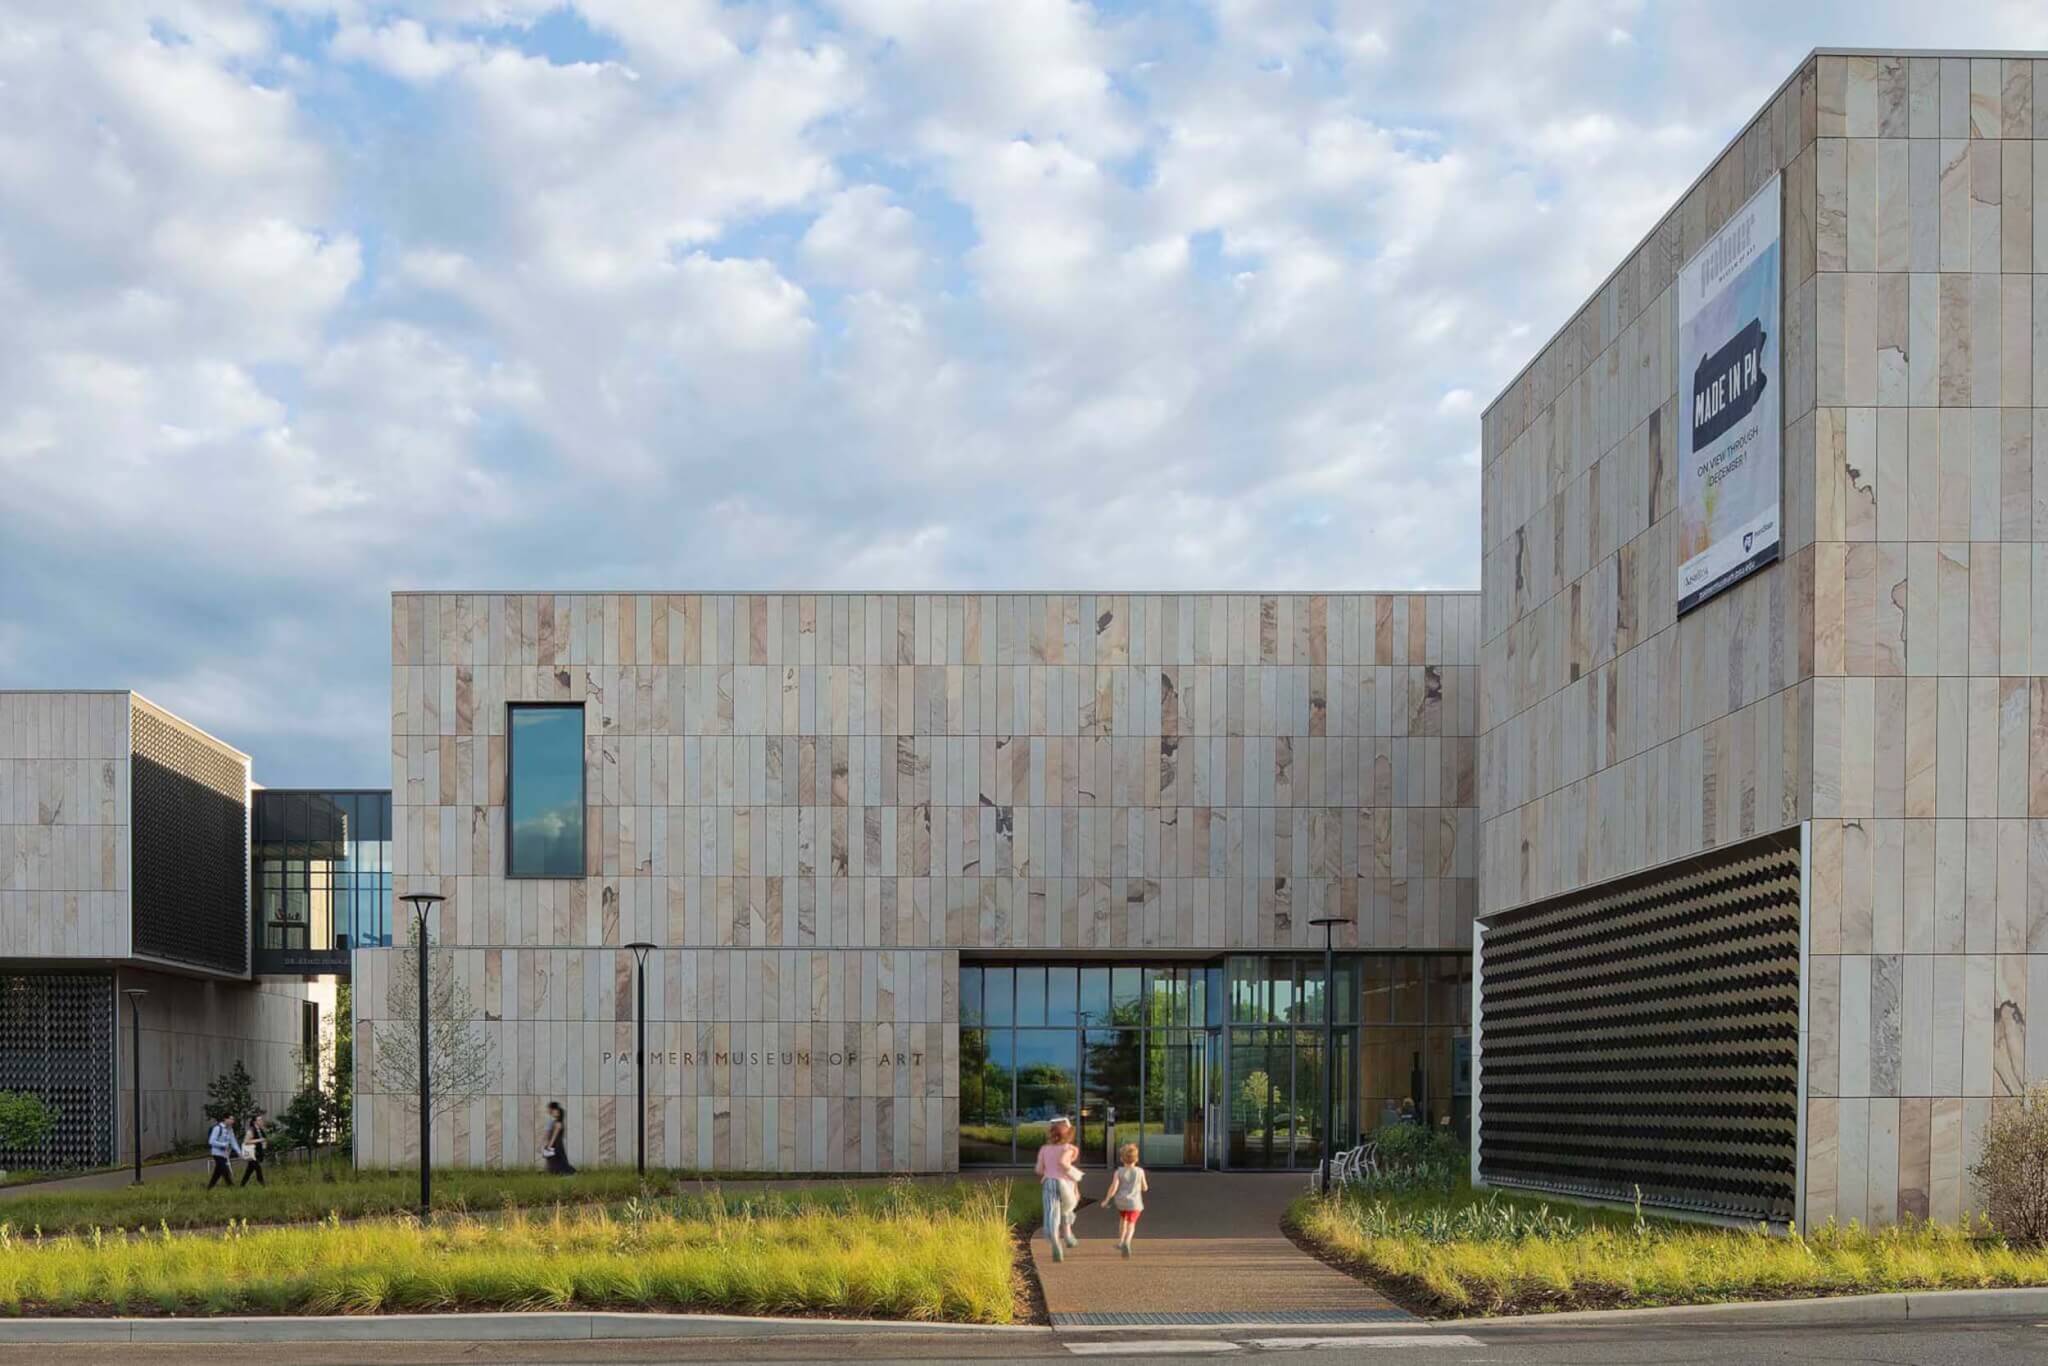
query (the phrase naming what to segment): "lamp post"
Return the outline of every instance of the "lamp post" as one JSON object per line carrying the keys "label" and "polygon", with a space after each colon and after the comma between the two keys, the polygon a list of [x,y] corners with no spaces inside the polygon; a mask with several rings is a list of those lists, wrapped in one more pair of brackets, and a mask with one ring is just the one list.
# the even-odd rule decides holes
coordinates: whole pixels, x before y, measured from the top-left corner
{"label": "lamp post", "polygon": [[129,1000],[131,1009],[132,1127],[134,1176],[133,1185],[143,1184],[141,1055],[140,1050],[140,1000],[149,993],[145,988],[131,987],[122,990]]}
{"label": "lamp post", "polygon": [[399,898],[409,904],[415,917],[418,960],[418,1052],[420,1192],[419,1211],[422,1222],[430,1218],[431,1182],[431,1164],[430,1160],[431,1126],[429,1062],[429,1002],[427,918],[435,905],[444,901],[445,897],[434,893],[411,893]]}
{"label": "lamp post", "polygon": [[636,1168],[640,1176],[645,1176],[646,1118],[645,1056],[646,1048],[644,971],[647,955],[657,947],[646,941],[635,941],[625,946],[634,954],[636,962],[636,1009],[637,1035],[636,1045],[638,1118],[636,1140]]}
{"label": "lamp post", "polygon": [[1334,1054],[1334,1016],[1335,994],[1333,934],[1336,926],[1352,923],[1349,917],[1326,916],[1311,919],[1310,925],[1322,927],[1325,936],[1323,1013],[1324,1025],[1322,1158],[1321,1163],[1321,1189],[1329,1190],[1334,1152],[1334,1087],[1336,1060]]}

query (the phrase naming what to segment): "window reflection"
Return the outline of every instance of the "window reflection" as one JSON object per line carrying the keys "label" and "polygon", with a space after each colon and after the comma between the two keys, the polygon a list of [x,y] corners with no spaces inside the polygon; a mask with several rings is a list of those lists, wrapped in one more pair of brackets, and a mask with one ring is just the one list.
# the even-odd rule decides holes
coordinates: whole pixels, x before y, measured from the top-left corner
{"label": "window reflection", "polygon": [[347,946],[382,946],[391,943],[391,799],[389,791],[309,791],[266,788],[255,793],[251,812],[257,950],[264,953],[328,951]]}
{"label": "window reflection", "polygon": [[581,877],[584,873],[584,722],[582,705],[514,705],[509,708],[508,873],[514,877]]}

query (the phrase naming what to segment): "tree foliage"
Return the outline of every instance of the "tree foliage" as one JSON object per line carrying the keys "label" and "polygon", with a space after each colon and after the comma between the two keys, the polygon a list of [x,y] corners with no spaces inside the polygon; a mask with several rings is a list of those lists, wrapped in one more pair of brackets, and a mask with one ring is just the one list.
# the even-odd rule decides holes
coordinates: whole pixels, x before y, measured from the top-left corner
{"label": "tree foliage", "polygon": [[[453,954],[444,947],[427,946],[428,985],[428,1078],[431,1084],[431,1104],[434,1114],[448,1113],[485,1094],[496,1077],[490,1037],[480,1026],[480,1014],[457,972]],[[377,1090],[402,1103],[416,1099],[419,1088],[419,971],[421,947],[417,938],[404,946],[395,965],[386,1003],[386,1018],[378,1020],[374,1040],[374,1074]]]}
{"label": "tree foliage", "polygon": [[1999,1232],[2014,1243],[2048,1246],[2048,1081],[2031,1085],[2023,1096],[1995,1105],[1985,1131],[1981,1159],[1969,1169],[1986,1199],[1986,1214]]}
{"label": "tree foliage", "polygon": [[244,1123],[254,1110],[253,1079],[241,1060],[237,1059],[229,1071],[215,1078],[208,1086],[208,1099],[203,1110],[208,1119],[217,1121],[231,1114]]}

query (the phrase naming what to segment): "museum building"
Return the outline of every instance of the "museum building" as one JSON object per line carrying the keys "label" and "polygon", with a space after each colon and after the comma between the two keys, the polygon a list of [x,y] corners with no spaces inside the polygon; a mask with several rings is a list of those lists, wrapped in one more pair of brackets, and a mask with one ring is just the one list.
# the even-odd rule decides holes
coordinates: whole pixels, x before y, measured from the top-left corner
{"label": "museum building", "polygon": [[[1462,1132],[1470,1120],[1470,949],[1476,887],[1477,594],[982,594],[400,593],[393,598],[393,863],[399,888],[445,895],[433,931],[476,1000],[498,1064],[494,1085],[436,1128],[436,1162],[524,1164],[552,1099],[566,1106],[581,1162],[632,1161],[638,1121],[633,941],[656,945],[646,958],[649,1162],[682,1167],[816,1171],[940,1170],[1029,1160],[1048,1118],[1075,1115],[1088,1150],[1137,1140],[1154,1166],[1312,1168],[1319,1156],[1324,1071],[1338,1079],[1340,1140],[1391,1114]],[[367,1089],[358,1070],[358,1159],[405,1162],[417,1132],[408,1103]],[[359,1055],[372,1051],[399,953],[358,950],[355,963]],[[1343,917],[1327,982],[1318,917]]]}
{"label": "museum building", "polygon": [[1753,1221],[1955,1219],[1976,1202],[1967,1173],[1992,1112],[2048,1073],[2048,342],[2036,341],[2048,308],[2048,60],[2024,54],[1813,52],[1483,414],[1478,593],[398,592],[391,598],[391,791],[266,794],[242,757],[129,694],[0,694],[0,1087],[83,1071],[73,1143],[96,1155],[118,1146],[114,991],[142,973],[239,1011],[184,1030],[149,1123],[189,1131],[194,1078],[238,1047],[280,1060],[321,983],[353,976],[359,1164],[417,1161],[411,1097],[380,1091],[375,1066],[410,928],[392,893],[443,896],[428,928],[490,1047],[489,1081],[436,1120],[436,1164],[524,1167],[557,1100],[582,1164],[633,1161],[643,1061],[649,1162],[679,1168],[856,1173],[1026,1164],[1050,1117],[1075,1116],[1090,1163],[1132,1140],[1150,1167],[1297,1170],[1387,1124],[1426,1124],[1469,1145],[1475,1182]]}
{"label": "museum building", "polygon": [[[636,1127],[633,940],[655,945],[647,960],[651,1161],[707,1168],[880,1171],[1026,1162],[1048,1117],[1077,1114],[1088,1152],[1129,1137],[1156,1167],[1308,1168],[1324,1150],[1317,1098],[1334,1087],[1336,1143],[1409,1119],[1469,1140],[1476,1182],[1750,1220],[1956,1218],[1973,1200],[1966,1174],[1991,1111],[2048,1069],[2048,603],[2038,477],[2048,350],[2035,345],[2037,260],[2046,260],[2048,64],[2023,54],[1814,52],[1483,415],[1480,593],[959,594],[399,593],[393,599],[393,856],[397,885],[447,896],[436,930],[476,993],[502,1065],[494,1085],[436,1130],[439,1162],[525,1163],[547,1100],[561,1100],[591,1161],[629,1161]],[[363,1096],[359,1160],[405,1162],[414,1130],[398,1097]],[[361,1038],[373,1039],[396,951],[356,954]],[[1335,917],[1335,972],[1324,975],[1319,920]]]}

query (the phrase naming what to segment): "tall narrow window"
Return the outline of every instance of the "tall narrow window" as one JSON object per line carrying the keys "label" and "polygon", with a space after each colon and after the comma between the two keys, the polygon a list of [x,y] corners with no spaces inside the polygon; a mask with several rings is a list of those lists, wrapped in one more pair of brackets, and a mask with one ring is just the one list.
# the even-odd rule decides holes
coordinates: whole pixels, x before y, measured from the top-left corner
{"label": "tall narrow window", "polygon": [[516,877],[574,878],[585,874],[584,837],[585,804],[584,717],[581,704],[512,704],[509,710],[508,788],[508,876]]}

